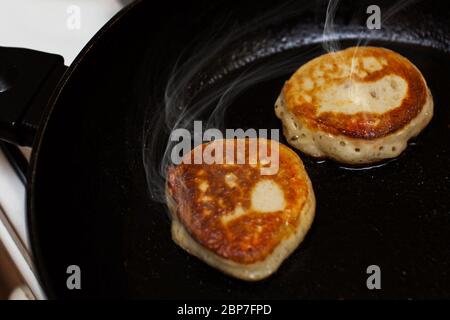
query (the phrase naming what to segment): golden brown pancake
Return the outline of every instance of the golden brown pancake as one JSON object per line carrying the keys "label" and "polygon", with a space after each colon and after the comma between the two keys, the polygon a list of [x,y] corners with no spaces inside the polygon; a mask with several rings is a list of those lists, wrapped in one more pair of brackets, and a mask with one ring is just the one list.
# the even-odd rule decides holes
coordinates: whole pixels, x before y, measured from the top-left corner
{"label": "golden brown pancake", "polygon": [[[315,200],[311,183],[300,159],[295,152],[273,140],[257,140],[264,145],[278,144],[279,154],[279,168],[275,175],[261,175],[261,166],[268,166],[267,161],[259,159],[254,163],[249,163],[248,145],[250,140],[246,138],[245,143],[245,164],[182,164],[168,168],[167,195],[169,207],[172,217],[172,236],[174,241],[187,251],[214,267],[232,276],[246,280],[258,280],[266,277],[275,272],[284,259],[298,246],[306,234],[313,220],[315,209]],[[220,140],[196,147],[201,148],[216,143],[223,144],[226,140]],[[192,157],[193,151],[187,156]]]}
{"label": "golden brown pancake", "polygon": [[388,49],[373,47],[353,47],[341,51],[325,54],[314,59],[299,68],[285,84],[275,106],[276,115],[283,121],[284,133],[289,143],[300,150],[314,157],[329,157],[344,163],[357,164],[368,163],[398,156],[406,147],[408,140],[418,134],[431,120],[433,113],[433,100],[424,78],[419,70],[406,58]]}

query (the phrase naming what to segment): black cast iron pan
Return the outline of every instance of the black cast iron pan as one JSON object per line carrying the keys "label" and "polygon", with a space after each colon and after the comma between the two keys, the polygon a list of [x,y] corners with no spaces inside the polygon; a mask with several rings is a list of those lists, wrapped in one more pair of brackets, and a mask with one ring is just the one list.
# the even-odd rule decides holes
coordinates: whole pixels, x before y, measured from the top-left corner
{"label": "black cast iron pan", "polygon": [[[29,227],[35,262],[45,293],[52,298],[126,297],[131,298],[250,298],[284,299],[311,298],[450,298],[450,186],[449,103],[448,76],[450,72],[449,11],[444,1],[423,1],[404,8],[397,3],[380,1],[381,12],[389,9],[392,16],[378,33],[364,29],[367,3],[343,1],[338,7],[333,32],[342,47],[362,43],[392,48],[412,60],[424,73],[435,99],[435,115],[430,125],[398,159],[374,168],[344,168],[330,161],[318,161],[302,156],[313,183],[317,199],[316,219],[305,241],[271,278],[257,283],[246,283],[221,274],[180,249],[171,240],[165,204],[154,200],[149,192],[144,165],[159,165],[169,133],[153,122],[160,116],[165,86],[176,61],[181,63],[213,42],[201,42],[203,33],[217,27],[216,40],[233,30],[244,30],[236,42],[221,49],[185,90],[186,97],[200,98],[219,85],[223,86],[249,68],[258,68],[274,60],[297,59],[291,67],[244,88],[230,104],[223,117],[223,126],[229,128],[279,128],[280,124],[273,112],[273,104],[284,82],[299,65],[323,52],[322,39],[327,2],[274,4],[269,1],[165,3],[159,8],[148,2],[136,2],[116,16],[87,46],[66,72],[59,57],[29,51],[1,49],[2,58],[2,134],[8,141],[29,144],[34,140],[27,196]],[[66,285],[68,265],[78,265],[82,271],[82,290],[69,290]],[[366,268],[374,263],[382,271],[382,290],[368,290]],[[245,32],[248,22],[265,17],[272,17],[275,9],[283,19],[271,19]],[[160,142],[143,151],[149,132]]]}

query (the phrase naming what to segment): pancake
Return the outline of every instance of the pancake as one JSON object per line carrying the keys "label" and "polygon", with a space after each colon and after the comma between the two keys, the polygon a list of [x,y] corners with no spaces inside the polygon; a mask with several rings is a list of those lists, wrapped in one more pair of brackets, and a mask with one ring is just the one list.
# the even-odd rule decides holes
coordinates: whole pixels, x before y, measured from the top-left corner
{"label": "pancake", "polygon": [[[310,180],[298,155],[287,147],[273,140],[257,139],[240,139],[236,140],[219,140],[198,146],[185,157],[193,157],[196,149],[227,142],[224,153],[238,152],[237,143],[229,148],[229,141],[241,141],[245,147],[245,164],[226,163],[222,164],[182,164],[168,168],[166,191],[168,205],[172,218],[172,237],[174,242],[191,254],[227,274],[240,279],[252,281],[263,279],[277,270],[280,265],[303,240],[312,223],[315,212],[315,198]],[[268,156],[274,154],[269,147],[278,147],[278,169],[269,175],[261,173],[261,168],[269,165],[266,157],[261,157],[252,162],[249,153],[249,141],[259,142],[260,146],[269,148]]]}
{"label": "pancake", "polygon": [[418,135],[429,123],[433,114],[433,101],[431,93],[421,72],[406,58],[388,49],[375,47],[352,47],[341,51],[325,54],[314,59],[301,66],[285,84],[275,104],[276,116],[282,120],[284,134],[290,145],[313,157],[331,158],[343,163],[354,164],[365,164],[396,157],[406,148],[409,139]]}

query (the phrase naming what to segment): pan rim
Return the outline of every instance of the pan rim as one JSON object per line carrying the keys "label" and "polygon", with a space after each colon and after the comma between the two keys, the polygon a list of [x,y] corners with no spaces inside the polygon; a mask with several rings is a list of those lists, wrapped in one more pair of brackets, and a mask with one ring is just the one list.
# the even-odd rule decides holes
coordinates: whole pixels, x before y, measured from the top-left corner
{"label": "pan rim", "polygon": [[30,241],[30,246],[33,263],[37,276],[38,282],[42,289],[44,295],[44,299],[55,299],[57,298],[50,283],[51,281],[45,266],[40,245],[35,214],[35,191],[37,166],[39,162],[40,149],[45,138],[46,129],[49,122],[55,106],[61,94],[74,73],[83,62],[85,58],[110,29],[113,27],[129,14],[138,8],[145,1],[141,0],[135,0],[122,9],[111,18],[89,41],[80,52],[60,80],[46,106],[42,116],[40,125],[33,142],[29,170],[27,175],[26,196],[26,224]]}
{"label": "pan rim", "polygon": [[[30,237],[32,245],[33,254],[35,257],[42,256],[35,253],[39,250],[39,245],[36,244],[37,235],[36,230],[36,224],[34,220],[36,218],[34,213],[36,172],[39,159],[40,149],[42,143],[45,136],[45,128],[51,117],[51,114],[56,103],[66,84],[77,67],[81,63],[85,55],[87,55],[92,47],[102,35],[101,32],[105,33],[116,21],[110,21],[88,44],[82,51],[62,79],[54,96],[49,102],[43,117],[43,127],[39,129],[38,133],[35,140],[34,145],[30,168],[29,179],[29,183],[27,186],[27,224],[30,231]],[[50,294],[48,290],[51,290],[49,282],[41,283],[47,294],[54,297],[53,292]],[[46,272],[44,264],[40,266],[37,266],[39,276],[48,279],[47,275],[43,276],[42,271]],[[390,41],[394,43],[412,43],[409,41]],[[40,264],[44,261],[42,260],[35,260],[36,265]],[[48,288],[44,288],[43,284],[48,285]],[[428,48],[432,46],[424,46]],[[115,16],[112,20],[116,19]],[[350,41],[352,38],[348,38]]]}

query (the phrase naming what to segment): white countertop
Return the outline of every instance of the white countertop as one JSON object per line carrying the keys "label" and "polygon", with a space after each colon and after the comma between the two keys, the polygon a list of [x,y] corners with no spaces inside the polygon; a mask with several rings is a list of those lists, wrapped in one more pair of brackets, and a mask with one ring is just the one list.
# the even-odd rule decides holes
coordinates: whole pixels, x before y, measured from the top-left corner
{"label": "white countertop", "polygon": [[64,56],[66,65],[70,65],[78,53],[94,34],[117,12],[126,4],[130,3],[130,0],[0,0],[0,46],[24,47],[52,53],[57,53]]}

